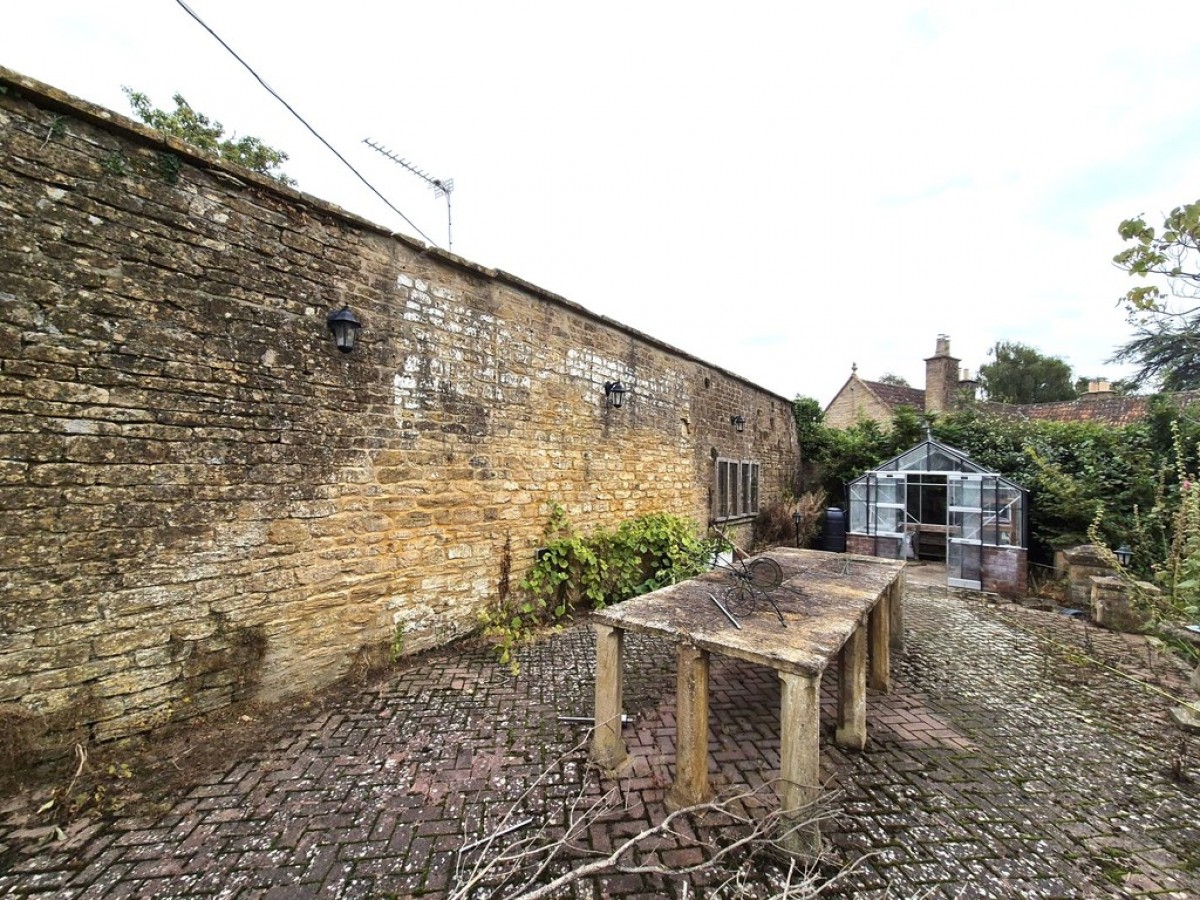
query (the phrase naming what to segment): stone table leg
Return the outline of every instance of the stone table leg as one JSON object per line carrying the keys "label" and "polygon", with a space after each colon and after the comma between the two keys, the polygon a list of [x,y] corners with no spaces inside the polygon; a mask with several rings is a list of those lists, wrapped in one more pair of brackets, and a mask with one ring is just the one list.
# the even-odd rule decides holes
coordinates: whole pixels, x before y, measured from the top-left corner
{"label": "stone table leg", "polygon": [[904,597],[906,590],[906,573],[902,569],[892,584],[890,590],[890,645],[892,650],[901,655],[905,653]]}
{"label": "stone table leg", "polygon": [[867,630],[865,625],[859,625],[841,649],[839,656],[838,705],[835,739],[838,745],[861,750],[865,748],[867,736],[866,717],[866,692]]}
{"label": "stone table leg", "polygon": [[593,624],[597,634],[595,689],[595,727],[593,737],[593,760],[603,768],[616,771],[627,758],[627,748],[621,733],[623,662],[623,630],[600,624]]}
{"label": "stone table leg", "polygon": [[[819,761],[820,705],[820,676],[804,676],[781,672],[781,808],[783,815],[782,827],[787,831],[782,840],[783,847],[791,852],[811,856],[817,855],[821,848],[820,827],[815,820],[815,806],[820,790]],[[797,827],[806,817],[813,820]]]}
{"label": "stone table leg", "polygon": [[678,646],[677,700],[676,723],[676,778],[665,799],[667,808],[672,811],[708,801],[713,797],[708,775],[709,663],[709,653],[683,640]]}
{"label": "stone table leg", "polygon": [[871,688],[885,692],[890,691],[890,634],[891,628],[890,589],[881,596],[869,615],[868,629],[869,633],[869,683]]}

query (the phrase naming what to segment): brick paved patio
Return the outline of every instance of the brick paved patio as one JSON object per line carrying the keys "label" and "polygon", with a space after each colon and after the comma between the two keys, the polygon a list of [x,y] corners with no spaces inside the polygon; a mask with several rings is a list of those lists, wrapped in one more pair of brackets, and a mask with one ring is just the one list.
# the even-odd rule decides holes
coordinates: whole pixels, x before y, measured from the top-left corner
{"label": "brick paved patio", "polygon": [[[837,795],[838,816],[826,829],[836,860],[859,863],[832,896],[989,897],[1200,896],[1200,779],[1194,747],[1181,766],[1190,784],[1172,779],[1182,735],[1167,723],[1168,699],[1130,677],[1177,694],[1188,692],[1179,670],[1139,638],[1108,634],[1058,614],[955,597],[912,583],[908,603],[909,651],[897,664],[894,693],[870,698],[868,749],[845,753],[826,741],[822,767]],[[487,648],[462,646],[421,657],[341,711],[294,722],[283,739],[208,775],[156,819],[82,822],[61,842],[23,846],[17,833],[32,811],[14,804],[0,823],[0,894],[22,897],[444,897],[459,846],[478,837],[518,799],[517,817],[560,823],[587,770],[584,752],[571,750],[586,731],[556,718],[589,713],[594,639],[583,622],[527,651],[519,679],[496,666]],[[630,635],[626,687],[632,769],[623,780],[624,808],[589,829],[583,843],[599,851],[661,819],[673,755],[673,648]],[[771,671],[716,657],[712,669],[712,774],[715,787],[761,786],[778,766],[778,681]],[[620,875],[585,883],[569,896],[682,897],[685,879]],[[696,852],[669,841],[656,849],[656,857],[675,864],[694,862]],[[549,773],[537,791],[520,801],[527,786],[542,772]],[[833,672],[824,691],[832,723]],[[705,893],[702,878],[687,887],[689,897]]]}

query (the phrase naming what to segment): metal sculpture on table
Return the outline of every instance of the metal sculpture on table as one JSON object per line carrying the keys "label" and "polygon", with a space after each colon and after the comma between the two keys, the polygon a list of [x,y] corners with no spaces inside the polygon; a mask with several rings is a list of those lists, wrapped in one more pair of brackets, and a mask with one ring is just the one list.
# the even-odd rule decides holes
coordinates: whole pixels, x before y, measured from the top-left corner
{"label": "metal sculpture on table", "polygon": [[781,567],[772,559],[761,557],[745,562],[736,558],[731,564],[718,562],[716,567],[729,577],[731,582],[724,592],[723,602],[718,603],[729,618],[750,615],[758,605],[765,603],[773,609],[781,625],[787,627],[782,612],[770,592],[781,585],[783,579]]}
{"label": "metal sculpture on table", "polygon": [[735,627],[742,628],[737,617],[750,615],[759,604],[766,603],[773,609],[782,627],[787,627],[782,612],[770,592],[781,585],[783,580],[782,569],[775,560],[765,557],[754,558],[746,561],[747,554],[714,525],[714,530],[723,541],[734,550],[731,562],[725,562],[718,557],[714,559],[714,569],[728,576],[730,583],[720,598],[710,592],[709,596]]}
{"label": "metal sculpture on table", "polygon": [[[732,549],[732,558],[727,562],[718,555],[714,558],[713,569],[725,575],[729,584],[718,593],[709,592],[708,596],[734,627],[742,628],[739,618],[751,615],[756,608],[765,604],[773,609],[782,627],[788,627],[773,592],[784,581],[781,566],[772,558],[759,556],[753,558],[735,543],[714,523],[709,524],[724,544]],[[797,583],[797,577],[818,569],[830,575],[846,576],[851,574],[851,556],[845,555],[821,554],[830,558],[818,560],[798,571],[792,571],[788,590],[793,594],[802,594],[803,590]]]}

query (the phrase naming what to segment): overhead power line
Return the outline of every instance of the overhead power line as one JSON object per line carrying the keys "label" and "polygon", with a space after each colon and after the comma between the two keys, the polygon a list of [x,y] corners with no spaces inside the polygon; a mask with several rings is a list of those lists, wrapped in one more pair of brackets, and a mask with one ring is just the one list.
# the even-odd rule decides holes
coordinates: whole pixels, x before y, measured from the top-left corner
{"label": "overhead power line", "polygon": [[358,179],[423,238],[435,247],[439,245],[425,233],[377,189],[337,150],[284,99],[264,81],[261,76],[182,0],[176,0],[177,4],[204,29],[254,77],[256,81],[287,109],[304,127],[336,156]]}

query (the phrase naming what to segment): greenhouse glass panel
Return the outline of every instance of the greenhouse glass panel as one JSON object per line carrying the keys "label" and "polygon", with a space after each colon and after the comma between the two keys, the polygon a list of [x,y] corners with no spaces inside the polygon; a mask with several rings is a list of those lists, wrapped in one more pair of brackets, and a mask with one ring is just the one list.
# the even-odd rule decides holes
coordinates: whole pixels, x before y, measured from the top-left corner
{"label": "greenhouse glass panel", "polygon": [[983,543],[990,545],[998,545],[1000,541],[1000,534],[999,509],[1002,504],[998,491],[999,479],[994,476],[984,475],[981,480],[982,489],[981,494],[981,509],[982,517]]}
{"label": "greenhouse glass panel", "polygon": [[867,522],[867,509],[869,492],[867,479],[861,479],[851,484],[849,490],[849,503],[850,507],[849,526],[849,532],[865,533]]}
{"label": "greenhouse glass panel", "polygon": [[904,510],[893,506],[875,505],[871,525],[871,533],[884,534],[901,534],[904,520]]}
{"label": "greenhouse glass panel", "polygon": [[928,459],[929,455],[928,444],[922,444],[896,458],[896,467],[901,470],[910,472],[917,471],[928,471]]}
{"label": "greenhouse glass panel", "polygon": [[871,531],[875,533],[902,534],[907,504],[906,481],[903,475],[888,473],[880,473],[875,482],[875,496],[870,515]]}
{"label": "greenhouse glass panel", "polygon": [[1019,545],[1023,544],[1022,492],[1011,484],[1001,479],[997,479],[997,507],[996,514],[998,545]]}

